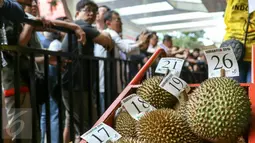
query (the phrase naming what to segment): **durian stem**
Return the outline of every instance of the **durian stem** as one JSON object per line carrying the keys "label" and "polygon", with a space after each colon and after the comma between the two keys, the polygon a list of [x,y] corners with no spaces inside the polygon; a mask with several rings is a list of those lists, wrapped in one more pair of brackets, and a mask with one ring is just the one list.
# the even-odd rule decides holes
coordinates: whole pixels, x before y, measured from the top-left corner
{"label": "durian stem", "polygon": [[220,72],[220,77],[225,77],[226,76],[225,73],[225,69],[222,68]]}
{"label": "durian stem", "polygon": [[181,105],[182,104],[188,101],[188,96],[185,90],[181,93],[180,92],[179,102],[175,105],[174,109],[177,110],[178,110]]}
{"label": "durian stem", "polygon": [[188,95],[184,89],[183,94],[185,103],[187,100],[188,102]]}

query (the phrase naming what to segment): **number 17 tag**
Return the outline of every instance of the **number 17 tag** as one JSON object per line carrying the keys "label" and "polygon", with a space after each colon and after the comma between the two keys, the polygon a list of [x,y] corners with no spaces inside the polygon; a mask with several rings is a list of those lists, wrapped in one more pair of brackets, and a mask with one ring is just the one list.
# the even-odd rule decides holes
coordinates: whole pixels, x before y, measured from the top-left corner
{"label": "number 17 tag", "polygon": [[121,101],[123,106],[124,106],[127,111],[135,120],[139,120],[144,114],[151,111],[156,110],[156,108],[151,105],[142,99],[142,98],[135,94],[131,94],[131,95],[125,98]]}
{"label": "number 17 tag", "polygon": [[103,123],[100,124],[94,127],[82,135],[81,138],[85,140],[89,143],[105,143],[110,140],[111,141],[115,141],[119,140],[122,136],[112,128],[109,126]]}
{"label": "number 17 tag", "polygon": [[178,77],[169,73],[162,81],[159,86],[163,89],[164,89],[179,99],[180,93],[184,91],[185,89],[185,92],[189,92],[190,90],[190,88],[186,82]]}

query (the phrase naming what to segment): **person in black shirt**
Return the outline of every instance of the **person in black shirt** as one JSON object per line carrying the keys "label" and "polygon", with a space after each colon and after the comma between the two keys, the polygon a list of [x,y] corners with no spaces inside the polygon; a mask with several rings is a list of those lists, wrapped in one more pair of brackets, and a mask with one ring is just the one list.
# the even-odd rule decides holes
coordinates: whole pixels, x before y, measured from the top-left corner
{"label": "person in black shirt", "polygon": [[[89,65],[92,64],[87,60],[83,60],[81,63],[81,60],[76,58],[77,59],[72,59],[72,73],[73,83],[71,84],[69,80],[70,72],[67,67],[63,75],[63,82],[62,94],[63,100],[66,110],[66,116],[64,134],[64,142],[67,143],[69,142],[70,110],[69,101],[69,88],[71,85],[73,94],[72,96],[73,100],[73,112],[75,132],[77,136],[81,135],[85,130],[83,129],[88,129],[88,97],[93,95],[89,95],[89,91],[92,91],[93,86],[90,81],[94,82],[95,80],[92,79],[91,75],[95,76],[94,67],[96,64]],[[64,52],[71,52],[79,55],[90,56],[94,56],[94,43],[97,43],[103,46],[108,50],[112,49],[114,44],[113,43],[110,36],[105,33],[100,33],[96,28],[92,27],[92,23],[94,23],[98,9],[98,6],[94,2],[90,1],[80,0],[76,6],[76,16],[75,14],[76,19],[75,23],[79,25],[83,29],[86,34],[87,43],[84,46],[78,43],[74,35],[66,35],[63,41],[62,45],[62,49]],[[80,113],[83,113],[85,119],[83,126],[82,124],[83,131],[80,131]],[[71,51],[69,51],[68,46],[68,36],[72,36],[72,45]]]}
{"label": "person in black shirt", "polygon": [[23,22],[23,20],[25,16],[25,14],[23,10],[21,5],[19,5],[19,3],[15,1],[9,0],[0,0],[0,17],[2,17],[2,16],[6,19],[17,22]]}

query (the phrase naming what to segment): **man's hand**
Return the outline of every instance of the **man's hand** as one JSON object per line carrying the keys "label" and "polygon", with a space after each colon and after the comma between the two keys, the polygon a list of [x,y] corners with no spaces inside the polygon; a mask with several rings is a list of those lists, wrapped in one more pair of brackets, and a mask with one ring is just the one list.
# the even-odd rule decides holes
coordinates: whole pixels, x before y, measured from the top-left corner
{"label": "man's hand", "polygon": [[115,46],[115,44],[111,37],[109,33],[105,32],[103,32],[101,33],[109,38],[109,40],[108,47],[106,47],[104,48],[108,51],[111,51]]}
{"label": "man's hand", "polygon": [[[53,66],[57,66],[57,58],[54,56],[49,56],[49,64]],[[67,64],[73,62],[70,60],[64,59],[66,60],[62,60],[61,64],[62,62],[61,67],[61,71],[64,71],[64,68],[63,67],[67,65]]]}
{"label": "man's hand", "polygon": [[86,35],[82,28],[81,27],[77,25],[77,27],[75,29],[75,33],[77,37],[78,41],[79,42],[83,45],[87,44],[86,43]]}
{"label": "man's hand", "polygon": [[149,59],[150,58],[147,57],[143,58],[143,63],[145,64]]}
{"label": "man's hand", "polygon": [[54,24],[49,20],[47,20],[43,17],[37,17],[33,20],[41,21],[43,24],[43,28],[47,29],[46,30],[50,28],[52,28],[50,27]]}
{"label": "man's hand", "polygon": [[149,42],[148,36],[149,38],[150,33],[145,34],[145,32],[142,32],[138,39],[139,48],[140,47],[144,47],[141,45],[143,45]]}

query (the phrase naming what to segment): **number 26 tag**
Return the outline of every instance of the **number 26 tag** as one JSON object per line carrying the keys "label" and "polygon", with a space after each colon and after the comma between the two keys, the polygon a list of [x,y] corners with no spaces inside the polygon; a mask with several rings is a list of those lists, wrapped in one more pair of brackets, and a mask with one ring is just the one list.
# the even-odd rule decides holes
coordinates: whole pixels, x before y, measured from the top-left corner
{"label": "number 26 tag", "polygon": [[135,120],[139,120],[144,114],[151,111],[156,110],[156,108],[151,105],[142,99],[142,98],[135,94],[131,94],[131,95],[125,98],[121,101],[123,106],[124,106],[127,111]]}
{"label": "number 26 tag", "polygon": [[185,90],[187,92],[191,91],[190,90],[190,88],[186,82],[178,77],[169,73],[162,81],[159,86],[163,89],[164,89],[173,95],[177,97],[177,99],[179,99],[180,93]]}
{"label": "number 26 tag", "polygon": [[105,143],[110,140],[111,141],[115,141],[119,140],[122,136],[112,128],[109,126],[103,123],[100,124],[94,127],[82,135],[81,138],[85,140],[89,143]]}
{"label": "number 26 tag", "polygon": [[232,77],[239,76],[239,69],[236,58],[234,54],[233,49],[230,47],[223,47],[225,48],[213,49],[212,49],[204,51],[208,64],[208,68],[209,72],[208,73],[209,78],[218,77],[220,77],[220,71],[221,69],[225,69],[225,73],[226,77]]}

